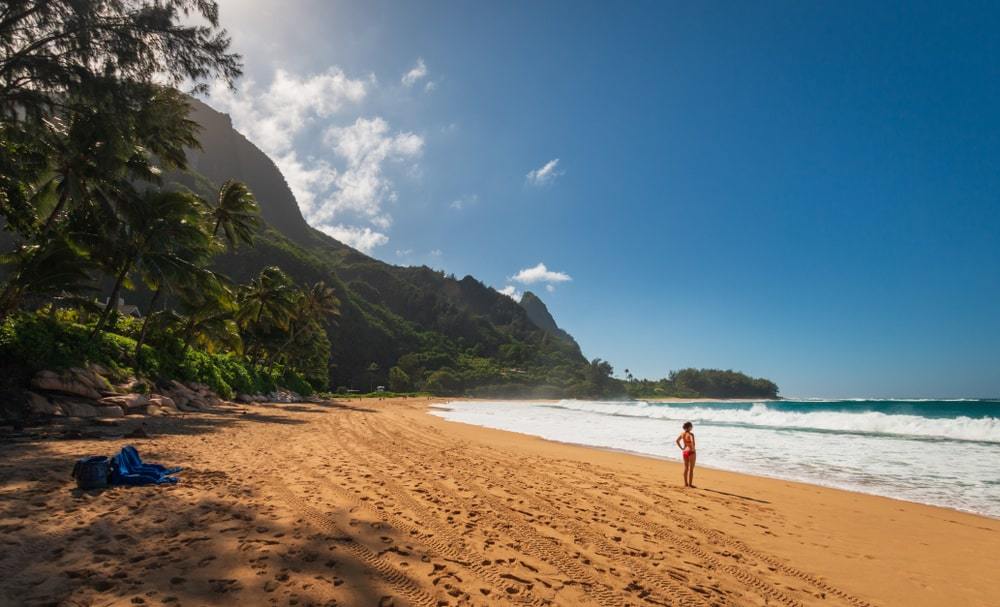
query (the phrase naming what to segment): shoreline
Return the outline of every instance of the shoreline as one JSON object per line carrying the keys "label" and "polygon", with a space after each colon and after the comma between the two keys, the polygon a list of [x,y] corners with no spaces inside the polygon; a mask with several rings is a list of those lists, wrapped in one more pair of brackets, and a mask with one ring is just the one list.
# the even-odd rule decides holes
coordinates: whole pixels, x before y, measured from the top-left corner
{"label": "shoreline", "polygon": [[[984,513],[878,494],[804,480],[759,474],[698,464],[697,471],[706,470],[761,480],[791,483],[866,497],[883,499],[904,504],[931,508],[953,513],[978,517],[992,521],[1000,522],[1000,516],[994,516]],[[427,414],[449,423],[459,424],[468,427],[486,429],[544,441],[556,445],[614,453],[665,462],[678,466],[683,465],[680,460],[664,456],[626,449],[551,439],[538,435],[471,423],[434,416],[430,411],[434,409],[441,410],[448,410],[447,408],[434,403],[429,403],[426,410]],[[480,399],[467,399],[455,398],[450,401],[474,402]]]}
{"label": "shoreline", "polygon": [[[159,417],[126,416],[115,426],[99,425],[74,440],[51,438],[0,445],[0,603],[53,604],[68,601],[99,604],[296,604],[460,606],[509,604],[514,601],[561,606],[649,603],[728,607],[787,605],[834,607],[990,605],[1000,593],[992,567],[1000,550],[1000,521],[962,512],[806,484],[705,468],[696,475],[697,490],[680,488],[680,463],[636,454],[554,442],[533,436],[448,421],[431,414],[429,408],[455,399],[416,398],[235,405],[224,403],[209,410]],[[67,477],[73,461],[86,454],[111,454],[128,442],[135,445],[146,462],[185,467],[178,485],[79,491]],[[144,428],[150,438],[123,439],[133,426]]]}

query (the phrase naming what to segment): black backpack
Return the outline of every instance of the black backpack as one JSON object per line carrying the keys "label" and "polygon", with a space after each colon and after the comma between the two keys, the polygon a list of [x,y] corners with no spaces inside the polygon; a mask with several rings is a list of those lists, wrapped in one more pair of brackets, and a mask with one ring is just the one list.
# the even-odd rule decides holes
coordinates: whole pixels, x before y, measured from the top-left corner
{"label": "black backpack", "polygon": [[102,456],[91,456],[80,459],[75,463],[72,475],[80,489],[107,488],[111,470],[109,458]]}

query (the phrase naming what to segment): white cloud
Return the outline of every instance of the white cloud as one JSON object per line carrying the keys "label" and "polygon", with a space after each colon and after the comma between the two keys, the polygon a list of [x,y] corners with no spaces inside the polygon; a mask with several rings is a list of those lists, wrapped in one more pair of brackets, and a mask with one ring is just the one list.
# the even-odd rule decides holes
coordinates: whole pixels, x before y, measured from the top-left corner
{"label": "white cloud", "polygon": [[524,284],[545,283],[550,284],[570,281],[573,279],[567,274],[562,272],[550,271],[542,262],[531,268],[526,268],[521,270],[510,279],[513,281]]}
{"label": "white cloud", "polygon": [[429,252],[429,255],[433,258],[440,258],[443,254],[442,250],[438,249],[434,249]]}
{"label": "white cloud", "polygon": [[552,293],[555,291],[555,286],[551,284],[547,284],[545,288],[546,288],[547,292]]}
{"label": "white cloud", "polygon": [[449,207],[455,210],[462,210],[467,207],[475,204],[479,201],[477,193],[471,195],[467,195],[454,200],[450,203]]}
{"label": "white cloud", "polygon": [[370,228],[366,227],[349,226],[340,224],[332,226],[322,225],[317,228],[333,238],[366,254],[371,252],[375,247],[380,246],[388,242],[389,238],[384,234],[374,231]]}
{"label": "white cloud", "polygon": [[331,127],[325,133],[324,140],[345,163],[345,168],[334,176],[333,184],[335,191],[320,203],[303,209],[307,220],[314,224],[326,225],[335,217],[346,213],[355,215],[369,221],[378,228],[385,229],[391,225],[391,217],[383,208],[385,202],[396,200],[397,195],[390,180],[384,175],[384,164],[388,161],[415,159],[421,155],[424,143],[423,138],[413,133],[391,133],[388,124],[384,119],[378,117],[370,119],[359,118],[349,127]]}
{"label": "white cloud", "polygon": [[428,81],[425,86],[425,92],[431,92],[437,88],[437,83],[433,81]]}
{"label": "white cloud", "polygon": [[407,87],[411,87],[420,80],[424,78],[429,74],[425,63],[422,58],[418,58],[416,64],[402,76],[401,81],[402,84]]}
{"label": "white cloud", "polygon": [[395,253],[397,257],[406,257],[410,256],[413,252],[413,250],[411,249],[396,249]]}
{"label": "white cloud", "polygon": [[526,177],[528,184],[536,186],[543,186],[550,183],[564,173],[558,169],[559,159],[556,158],[549,161],[539,168],[529,172]]}
{"label": "white cloud", "polygon": [[[330,123],[346,105],[358,105],[375,85],[374,74],[366,79],[351,79],[340,68],[332,67],[322,73],[304,77],[279,69],[268,87],[262,89],[248,79],[236,93],[221,85],[212,88],[208,100],[215,108],[230,114],[236,129],[244,134],[274,160],[296,198],[305,219],[312,225],[348,244],[367,252],[389,240],[383,232],[392,225],[392,217],[385,209],[385,204],[396,200],[397,194],[385,170],[388,161],[411,161],[406,174],[419,176],[420,170],[414,161],[422,155],[424,138],[411,132],[392,132],[388,123],[380,117],[360,118],[346,127]],[[332,154],[326,158],[302,154],[296,140],[323,132],[322,142]],[[344,224],[345,217],[353,216],[371,225],[363,228]],[[426,66],[419,60],[417,66],[426,76]]]}
{"label": "white cloud", "polygon": [[258,90],[255,82],[247,79],[236,92],[221,83],[214,85],[208,97],[214,107],[229,114],[237,128],[269,155],[282,155],[290,151],[295,137],[301,131],[315,118],[328,118],[347,104],[357,104],[364,99],[373,80],[351,79],[338,67],[330,67],[326,72],[308,77],[301,77],[281,69],[276,70],[272,81],[266,90]]}
{"label": "white cloud", "polygon": [[498,290],[499,293],[506,295],[519,303],[524,293],[518,291],[513,285],[508,285],[503,288]]}

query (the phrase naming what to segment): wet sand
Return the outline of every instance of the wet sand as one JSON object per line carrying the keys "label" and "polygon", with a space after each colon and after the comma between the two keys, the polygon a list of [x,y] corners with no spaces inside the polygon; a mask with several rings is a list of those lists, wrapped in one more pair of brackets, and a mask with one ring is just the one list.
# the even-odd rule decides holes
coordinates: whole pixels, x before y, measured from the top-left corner
{"label": "wet sand", "polygon": [[[679,487],[680,464],[627,454],[554,443],[527,436],[447,422],[426,413],[427,399],[220,407],[217,411],[164,418],[126,418],[119,427],[98,429],[112,435],[144,422],[153,438],[8,441],[0,446],[0,604],[129,605],[495,605],[866,605],[1000,605],[1000,521],[927,506],[802,484],[709,470],[699,471],[695,490]],[[178,485],[77,491],[68,475],[76,456],[111,453],[131,441],[147,461],[187,467]]]}

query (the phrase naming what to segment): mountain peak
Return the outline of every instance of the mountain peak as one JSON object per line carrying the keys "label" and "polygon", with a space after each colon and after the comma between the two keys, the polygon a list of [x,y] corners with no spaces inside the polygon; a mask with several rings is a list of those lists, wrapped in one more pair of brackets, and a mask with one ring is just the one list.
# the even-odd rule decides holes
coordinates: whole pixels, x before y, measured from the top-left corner
{"label": "mountain peak", "polygon": [[573,337],[567,332],[559,327],[543,301],[537,295],[530,291],[525,291],[520,301],[520,304],[527,314],[528,318],[538,327],[544,331],[570,343],[579,351],[579,346]]}

